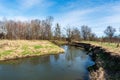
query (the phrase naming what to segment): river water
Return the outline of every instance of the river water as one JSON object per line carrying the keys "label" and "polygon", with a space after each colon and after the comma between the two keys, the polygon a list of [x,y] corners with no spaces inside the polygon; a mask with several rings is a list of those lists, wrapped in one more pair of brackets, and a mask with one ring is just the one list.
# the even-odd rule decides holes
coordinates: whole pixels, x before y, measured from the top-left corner
{"label": "river water", "polygon": [[0,62],[0,80],[89,80],[89,73],[87,69],[87,67],[93,65],[94,63],[89,56],[90,55],[86,55],[86,52],[78,48],[70,46],[64,45],[65,46],[60,46],[65,49],[65,53],[56,55],[49,55],[37,57],[28,58],[15,60],[8,61],[2,62]]}

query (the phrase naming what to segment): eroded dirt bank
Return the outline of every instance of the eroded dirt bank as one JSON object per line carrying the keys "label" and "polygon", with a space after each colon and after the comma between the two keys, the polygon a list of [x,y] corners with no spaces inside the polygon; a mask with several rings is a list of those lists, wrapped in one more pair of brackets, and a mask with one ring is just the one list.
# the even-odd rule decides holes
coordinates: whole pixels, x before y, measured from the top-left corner
{"label": "eroded dirt bank", "polygon": [[120,55],[111,55],[114,53],[108,52],[109,51],[101,47],[90,44],[82,43],[74,43],[74,46],[85,48],[85,50],[87,50],[89,55],[92,57],[93,61],[95,61],[95,65],[89,67],[88,69],[90,73],[89,76],[90,76],[90,80],[120,80]]}
{"label": "eroded dirt bank", "polygon": [[120,75],[119,77],[120,71],[120,55],[111,55],[111,52],[109,52],[106,50],[100,47],[95,46],[91,46],[92,48],[91,49],[92,55],[91,56],[94,61],[95,61],[95,65],[88,68],[90,72],[90,79],[93,80],[120,80]]}

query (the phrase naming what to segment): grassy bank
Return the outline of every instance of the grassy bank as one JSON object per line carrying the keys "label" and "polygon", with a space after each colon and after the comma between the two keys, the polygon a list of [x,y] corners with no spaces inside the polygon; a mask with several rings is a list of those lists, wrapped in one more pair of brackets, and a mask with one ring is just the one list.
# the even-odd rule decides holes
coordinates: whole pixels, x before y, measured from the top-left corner
{"label": "grassy bank", "polygon": [[91,41],[82,41],[82,43],[88,43],[95,46],[99,46],[105,49],[106,51],[111,52],[111,55],[120,55],[120,45],[118,48],[117,45],[118,44],[105,42],[103,43],[104,42]]}
{"label": "grassy bank", "polygon": [[27,57],[32,56],[36,56],[50,54],[56,54],[62,52],[64,52],[64,50],[56,45],[48,41],[39,40],[41,41],[35,40],[29,40],[31,41],[25,40],[0,40],[0,60],[4,60],[13,59]]}

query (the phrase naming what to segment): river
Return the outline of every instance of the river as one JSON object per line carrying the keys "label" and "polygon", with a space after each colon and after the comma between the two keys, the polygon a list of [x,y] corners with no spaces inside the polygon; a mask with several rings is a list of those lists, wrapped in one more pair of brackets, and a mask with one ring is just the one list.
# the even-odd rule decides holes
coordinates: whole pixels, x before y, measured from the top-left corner
{"label": "river", "polygon": [[87,67],[93,65],[94,63],[91,59],[89,55],[86,54],[86,51],[82,50],[82,49],[71,46],[69,46],[65,45],[60,47],[64,48],[65,52],[57,55],[49,55],[37,57],[27,58],[15,60],[6,61],[2,62],[0,62],[0,80],[89,80],[89,73],[87,69]]}

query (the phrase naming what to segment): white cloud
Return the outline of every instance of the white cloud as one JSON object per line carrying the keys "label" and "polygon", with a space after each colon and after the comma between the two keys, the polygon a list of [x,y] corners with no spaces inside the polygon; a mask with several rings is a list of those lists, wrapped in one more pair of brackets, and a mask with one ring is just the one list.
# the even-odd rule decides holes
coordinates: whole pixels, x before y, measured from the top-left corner
{"label": "white cloud", "polygon": [[[38,8],[38,5],[40,9],[41,8],[45,7],[43,8],[51,6],[55,3],[48,1],[50,0],[21,0],[20,1],[19,0],[20,6],[22,9],[27,9],[37,6]],[[21,7],[21,6],[22,6],[23,7]]]}
{"label": "white cloud", "polygon": [[[117,29],[120,27],[120,3],[111,3],[103,5],[99,6],[96,6],[92,8],[84,9],[80,10],[82,9],[77,9],[76,11],[76,9],[63,13],[61,13],[57,15],[56,14],[56,18],[55,22],[59,22],[63,27],[67,26],[68,24],[73,26],[77,26],[86,25],[90,26],[94,32],[100,36],[104,34],[103,32],[108,25],[110,25]],[[118,31],[117,32],[118,34]]]}
{"label": "white cloud", "polygon": [[10,18],[10,16],[5,19],[9,20],[22,21],[27,21],[32,18],[30,17],[18,16],[13,16],[15,17],[11,16]]}
{"label": "white cloud", "polygon": [[45,0],[20,0],[20,2],[21,6],[25,8],[29,8],[34,6],[38,4],[43,4],[41,3]]}
{"label": "white cloud", "polygon": [[[47,7],[53,6],[55,1],[53,2],[52,2],[49,0],[19,0],[18,2],[17,9],[8,8],[0,3],[0,12],[1,10],[0,16],[2,16],[1,19],[5,16],[6,17],[9,19],[20,20],[25,20],[34,19],[39,17],[41,20],[40,15],[41,14],[45,16],[50,14],[54,13],[53,17],[55,17],[55,21],[54,23],[58,22],[64,27],[69,24],[69,25],[76,26],[87,25],[91,27],[97,34],[102,34],[102,32],[106,27],[106,26],[110,25],[116,28],[118,28],[120,25],[120,0],[118,3],[116,2],[106,4],[97,6],[96,4],[94,7],[89,7],[86,9],[85,7],[83,10],[83,5],[82,7],[79,3],[81,2],[79,0],[75,0],[72,4],[72,2],[67,4],[68,5],[62,6],[64,5],[59,5],[62,7],[58,7],[62,9],[58,9],[59,13],[57,15],[55,11],[48,13],[43,13],[52,10],[54,9],[50,9]],[[39,15],[32,14],[30,17],[29,10],[31,8],[35,8],[36,10],[33,9],[32,11],[37,11],[35,12],[41,13]],[[27,16],[27,12],[29,15],[29,17],[25,17],[26,14]],[[35,17],[31,17],[32,16],[37,16]],[[87,5],[86,3],[85,5]],[[39,9],[36,9],[37,8]],[[40,11],[42,12],[39,12]]]}
{"label": "white cloud", "polygon": [[56,21],[58,21],[61,25],[65,26],[69,24],[72,25],[79,25],[81,23],[82,24],[86,23],[83,21],[87,18],[84,16],[94,11],[93,9],[88,9],[86,10],[73,10],[63,14],[57,14],[59,15],[55,18],[57,18]]}
{"label": "white cloud", "polygon": [[29,20],[29,17],[20,16],[17,16],[13,17],[13,21],[14,20],[26,21]]}
{"label": "white cloud", "polygon": [[115,14],[113,15],[104,17],[102,20],[101,18],[102,24],[109,24],[107,25],[114,24],[119,24],[120,22],[120,14]]}

